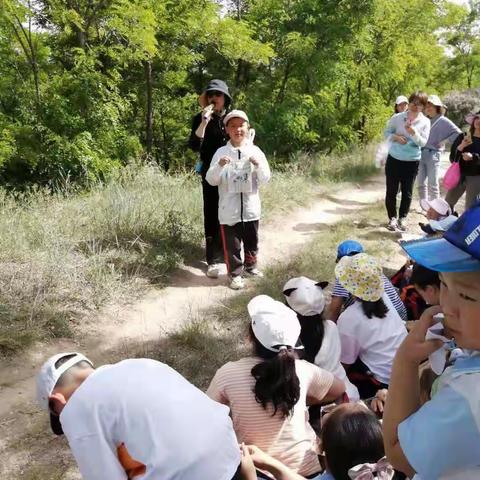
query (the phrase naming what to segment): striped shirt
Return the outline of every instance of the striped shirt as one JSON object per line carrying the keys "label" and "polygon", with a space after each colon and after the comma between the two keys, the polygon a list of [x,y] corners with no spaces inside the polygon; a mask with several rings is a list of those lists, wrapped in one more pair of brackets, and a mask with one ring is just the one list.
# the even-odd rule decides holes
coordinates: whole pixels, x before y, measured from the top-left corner
{"label": "striped shirt", "polygon": [[248,357],[224,365],[217,371],[206,393],[211,398],[230,407],[235,432],[239,443],[254,444],[301,475],[308,476],[320,472],[321,468],[317,457],[318,453],[316,434],[308,422],[307,395],[320,400],[327,394],[333,383],[334,375],[314,365],[302,360],[296,360],[296,371],[300,384],[300,397],[290,416],[285,418],[278,412],[273,416],[273,407],[269,404],[265,410],[256,400],[253,392],[255,380],[251,373],[252,368],[262,360],[255,357]]}
{"label": "striped shirt", "polygon": [[[407,320],[407,312],[405,306],[397,292],[397,291],[390,281],[386,276],[382,274],[384,285],[384,289],[385,293],[388,297],[397,311],[401,319],[405,321]],[[344,309],[353,304],[353,298],[351,294],[343,287],[337,278],[332,292],[332,297],[342,297],[346,299],[344,302]]]}

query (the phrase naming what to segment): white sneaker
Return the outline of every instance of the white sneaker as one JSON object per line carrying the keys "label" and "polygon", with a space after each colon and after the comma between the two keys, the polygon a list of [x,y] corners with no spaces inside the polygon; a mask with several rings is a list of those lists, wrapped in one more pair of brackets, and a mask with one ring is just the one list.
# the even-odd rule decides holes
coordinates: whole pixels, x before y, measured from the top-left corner
{"label": "white sneaker", "polygon": [[218,278],[219,276],[219,266],[216,264],[210,264],[209,266],[208,264],[206,275],[210,278]]}
{"label": "white sneaker", "polygon": [[392,217],[387,225],[387,227],[386,228],[391,231],[396,231],[398,224],[397,218],[393,217]]}
{"label": "white sneaker", "polygon": [[257,268],[253,268],[251,269],[245,269],[244,274],[247,276],[255,277],[259,278],[263,278],[264,274]]}
{"label": "white sneaker", "polygon": [[407,218],[403,217],[399,219],[398,223],[398,227],[397,227],[399,231],[404,232],[407,230],[407,224],[406,219]]}
{"label": "white sneaker", "polygon": [[234,290],[239,290],[244,288],[245,286],[245,284],[243,278],[240,276],[234,276],[236,277],[232,277],[230,284],[230,288]]}

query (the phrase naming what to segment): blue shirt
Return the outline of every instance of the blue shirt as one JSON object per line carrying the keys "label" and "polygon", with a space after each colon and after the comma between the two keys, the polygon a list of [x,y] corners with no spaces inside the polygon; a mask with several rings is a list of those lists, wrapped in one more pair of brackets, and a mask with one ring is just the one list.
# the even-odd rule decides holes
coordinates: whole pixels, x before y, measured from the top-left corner
{"label": "blue shirt", "polygon": [[436,383],[433,398],[399,425],[398,434],[401,447],[410,464],[423,480],[480,480],[480,352],[476,352],[467,357],[459,359],[440,376]]}

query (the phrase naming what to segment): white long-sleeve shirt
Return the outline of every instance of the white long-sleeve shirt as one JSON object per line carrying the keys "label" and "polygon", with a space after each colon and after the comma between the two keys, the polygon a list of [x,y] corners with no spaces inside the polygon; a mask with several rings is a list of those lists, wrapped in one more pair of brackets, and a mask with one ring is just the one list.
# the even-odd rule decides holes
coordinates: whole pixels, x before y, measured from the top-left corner
{"label": "white long-sleeve shirt", "polygon": [[[229,141],[226,145],[217,150],[212,159],[206,178],[207,182],[213,186],[218,186],[219,194],[219,206],[218,215],[220,224],[233,226],[238,223],[259,220],[261,213],[261,205],[258,187],[268,182],[271,176],[269,165],[263,152],[256,146],[249,143],[236,149]],[[219,161],[223,156],[230,157],[230,162],[224,166],[220,166]],[[258,161],[258,166],[253,166],[250,161],[251,156]]]}
{"label": "white long-sleeve shirt", "polygon": [[181,480],[206,479],[231,480],[240,464],[240,454],[228,408],[213,401],[174,370],[162,363],[147,359],[132,359],[99,368],[85,380],[69,399],[60,416],[62,426],[83,478],[87,480],[127,480],[128,466],[123,463],[118,448],[123,446],[130,457],[141,466],[142,473],[134,476],[135,480]]}

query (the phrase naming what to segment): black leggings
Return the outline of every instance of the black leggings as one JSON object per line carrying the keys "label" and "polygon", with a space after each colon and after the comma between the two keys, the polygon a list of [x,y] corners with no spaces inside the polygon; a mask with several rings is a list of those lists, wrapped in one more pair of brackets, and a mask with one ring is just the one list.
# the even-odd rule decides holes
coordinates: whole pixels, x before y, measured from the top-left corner
{"label": "black leggings", "polygon": [[399,213],[399,217],[403,218],[407,217],[411,205],[413,188],[418,171],[419,161],[404,161],[398,160],[388,154],[385,170],[386,178],[386,191],[385,204],[389,218],[397,218],[397,213],[396,198],[400,187],[401,193],[401,200]]}

